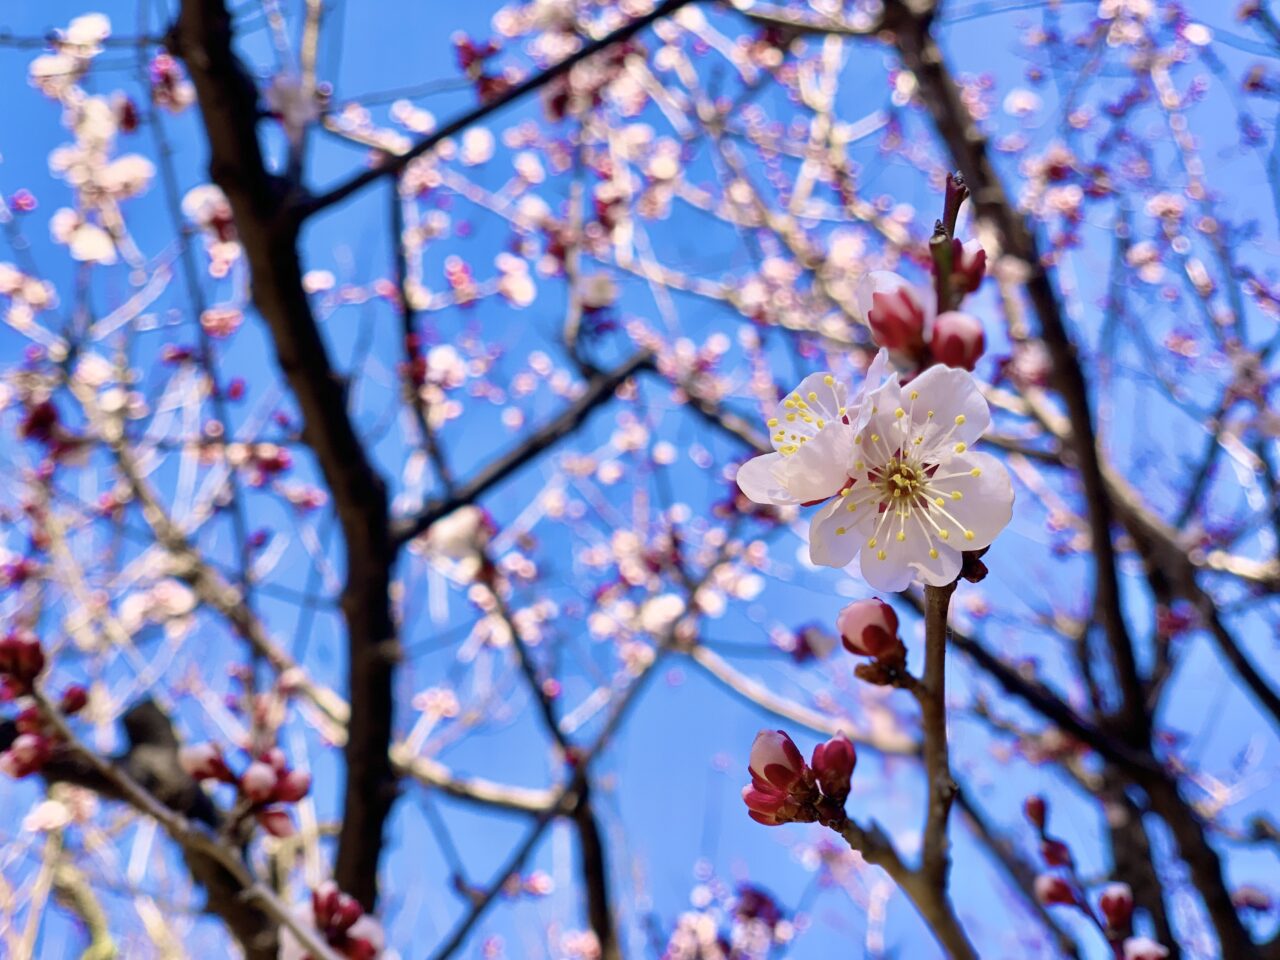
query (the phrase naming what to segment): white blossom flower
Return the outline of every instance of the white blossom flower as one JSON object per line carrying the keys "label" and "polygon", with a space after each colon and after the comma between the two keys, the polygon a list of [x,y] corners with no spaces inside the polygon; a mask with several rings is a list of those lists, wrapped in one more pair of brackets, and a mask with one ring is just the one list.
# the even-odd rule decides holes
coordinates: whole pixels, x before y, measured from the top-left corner
{"label": "white blossom flower", "polygon": [[987,547],[1011,519],[1014,494],[1006,468],[993,456],[968,450],[990,424],[989,408],[970,373],[937,364],[903,387],[893,378],[868,398],[870,417],[854,439],[856,455],[842,464],[848,475],[839,497],[813,518],[809,553],[815,564],[846,566],[860,553],[862,576],[873,588],[887,592],[904,590],[914,578],[939,587],[953,581],[961,570],[961,552]]}
{"label": "white blossom flower", "polygon": [[840,492],[847,482],[847,470],[856,446],[855,440],[870,414],[870,408],[862,401],[871,391],[879,388],[889,370],[887,353],[881,350],[873,361],[858,395],[850,403],[847,387],[828,373],[816,373],[809,376],[782,402],[774,416],[767,421],[775,453],[755,457],[742,465],[737,472],[737,484],[746,496],[757,503],[776,505],[810,504],[824,500]]}

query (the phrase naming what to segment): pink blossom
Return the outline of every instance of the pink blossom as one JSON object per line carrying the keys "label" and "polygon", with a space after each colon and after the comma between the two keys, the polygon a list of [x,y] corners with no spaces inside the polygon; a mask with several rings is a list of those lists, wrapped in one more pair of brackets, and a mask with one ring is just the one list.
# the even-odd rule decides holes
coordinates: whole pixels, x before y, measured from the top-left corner
{"label": "pink blossom", "polygon": [[845,736],[840,734],[823,743],[816,746],[812,755],[812,766],[815,776],[824,796],[842,804],[849,793],[851,778],[856,762],[856,751],[852,742]]}
{"label": "pink blossom", "polygon": [[1048,874],[1041,874],[1034,880],[1034,890],[1037,900],[1044,905],[1074,905],[1077,901],[1071,886],[1063,878]]}
{"label": "pink blossom", "polygon": [[1109,926],[1115,929],[1122,930],[1128,927],[1134,908],[1134,900],[1132,890],[1127,883],[1118,882],[1107,885],[1101,893],[1099,901],[1099,907]]}
{"label": "pink blossom", "polygon": [[930,350],[935,360],[950,367],[972,370],[985,350],[985,339],[981,322],[971,315],[954,311],[949,311],[938,316],[934,322],[930,339]]}
{"label": "pink blossom", "polygon": [[803,778],[807,770],[803,756],[787,733],[780,731],[760,731],[754,740],[750,754],[749,771],[754,779],[762,781],[779,790],[787,791]]}
{"label": "pink blossom", "polygon": [[1169,950],[1151,939],[1143,937],[1125,939],[1123,946],[1124,954],[1124,960],[1163,960],[1169,956]]}
{"label": "pink blossom", "polygon": [[223,758],[220,749],[212,742],[182,747],[179,752],[179,763],[187,773],[197,780],[217,780],[229,783],[234,779]]}
{"label": "pink blossom", "polygon": [[902,653],[903,646],[898,634],[898,617],[892,607],[877,598],[872,598],[851,603],[842,609],[837,618],[837,626],[846,650],[856,655],[873,657],[877,659],[890,657]]}

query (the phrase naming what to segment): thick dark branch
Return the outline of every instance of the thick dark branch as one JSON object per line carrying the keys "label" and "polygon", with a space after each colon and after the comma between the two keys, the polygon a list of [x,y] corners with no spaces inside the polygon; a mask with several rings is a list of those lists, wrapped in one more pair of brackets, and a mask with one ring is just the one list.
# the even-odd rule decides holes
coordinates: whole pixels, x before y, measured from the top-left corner
{"label": "thick dark branch", "polygon": [[652,355],[642,350],[611,370],[602,372],[589,381],[584,393],[553,420],[532,434],[515,448],[492,461],[468,481],[458,486],[452,495],[428,504],[422,511],[411,517],[397,519],[392,525],[391,536],[395,544],[399,545],[423,533],[436,521],[464,505],[472,504],[494,486],[534,459],[553,444],[573,433],[593,410],[607,401],[624,382],[639,371],[652,366]]}
{"label": "thick dark branch", "polygon": [[365,452],[346,407],[346,383],[334,369],[302,286],[302,269],[298,249],[298,221],[283,182],[268,171],[257,135],[258,95],[254,82],[234,53],[231,21],[223,0],[184,0],[173,34],[173,49],[186,63],[197,93],[210,150],[210,175],[228,197],[251,272],[254,303],[270,328],[278,363],[294,393],[303,418],[305,440],[313,450],[333,499],[346,544],[347,578],[341,601],[349,632],[349,677],[351,713],[346,749],[347,783],[334,879],[370,911],[375,907],[383,828],[395,795],[395,779],[388,753],[392,730],[392,673],[398,650],[387,588],[397,549],[389,534],[387,489]]}
{"label": "thick dark branch", "polygon": [[927,784],[927,802],[920,873],[925,881],[933,884],[941,896],[946,896],[950,866],[949,815],[956,788],[951,772],[949,756],[945,673],[949,604],[955,588],[954,583],[944,587],[925,587],[925,665],[922,680],[915,690],[921,713],[924,767]]}
{"label": "thick dark branch", "polygon": [[903,63],[917,77],[920,93],[955,164],[965,176],[978,214],[999,229],[1006,253],[1024,262],[1029,272],[1026,288],[1040,323],[1042,338],[1053,360],[1056,383],[1072,425],[1072,448],[1084,489],[1094,558],[1098,608],[1116,670],[1127,737],[1141,743],[1150,725],[1143,709],[1143,687],[1124,617],[1117,568],[1117,556],[1111,533],[1115,513],[1106,487],[1094,429],[1088,389],[1054,284],[1043,265],[1035,236],[1009,200],[989,156],[984,135],[977,129],[929,29],[930,17],[913,12],[903,0],[894,0],[886,6],[886,20]]}
{"label": "thick dark branch", "polygon": [[576,65],[604,50],[629,39],[657,20],[670,15],[695,0],[665,0],[650,12],[631,21],[603,37],[588,44],[558,63],[530,77],[442,126],[404,153],[384,160],[377,166],[360,173],[325,193],[301,203],[300,216],[305,217],[343,201],[366,186],[384,177],[397,174],[416,158],[430,151],[442,141],[458,134],[487,117],[566,74]]}

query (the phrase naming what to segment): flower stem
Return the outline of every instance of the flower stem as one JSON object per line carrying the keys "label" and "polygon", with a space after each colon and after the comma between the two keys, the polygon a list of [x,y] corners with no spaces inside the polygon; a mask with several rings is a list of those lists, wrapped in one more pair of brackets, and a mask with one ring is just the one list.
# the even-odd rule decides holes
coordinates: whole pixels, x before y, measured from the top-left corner
{"label": "flower stem", "polygon": [[950,867],[950,846],[948,834],[948,818],[957,787],[951,776],[947,733],[945,674],[947,625],[950,599],[955,589],[955,583],[942,587],[925,587],[925,665],[922,680],[915,691],[921,711],[924,762],[928,788],[921,871],[927,881],[945,895]]}

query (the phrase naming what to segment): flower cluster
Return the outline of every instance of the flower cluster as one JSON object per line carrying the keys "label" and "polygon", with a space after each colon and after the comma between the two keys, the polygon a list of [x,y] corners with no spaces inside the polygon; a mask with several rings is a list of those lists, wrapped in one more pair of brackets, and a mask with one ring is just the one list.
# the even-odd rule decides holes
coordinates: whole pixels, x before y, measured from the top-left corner
{"label": "flower cluster", "polygon": [[1068,906],[1079,910],[1099,928],[1116,950],[1116,955],[1127,960],[1162,960],[1170,955],[1168,949],[1148,938],[1133,936],[1132,923],[1135,904],[1132,888],[1125,882],[1107,883],[1098,894],[1096,912],[1092,906],[1076,871],[1071,851],[1066,843],[1051,836],[1047,831],[1048,809],[1046,801],[1041,796],[1031,796],[1024,803],[1024,813],[1028,821],[1036,830],[1041,840],[1041,856],[1048,870],[1035,878],[1034,895],[1044,905]]}
{"label": "flower cluster", "polygon": [[813,563],[842,568],[859,556],[862,576],[873,588],[893,593],[905,589],[914,578],[939,587],[951,583],[961,572],[963,552],[986,548],[1012,516],[1013,489],[1006,469],[994,456],[969,450],[990,425],[990,409],[972,376],[963,370],[935,364],[904,386],[889,369],[887,353],[880,351],[855,397],[830,374],[812,374],[784,399],[775,416],[768,421],[775,452],[751,459],[738,470],[737,483],[746,496],[757,503],[777,505],[825,505],[811,520],[809,551]]}
{"label": "flower cluster", "polygon": [[[376,919],[366,914],[360,904],[352,897],[341,891],[333,881],[326,881],[313,890],[310,904],[299,911],[300,919],[304,925],[315,927],[321,937],[338,956],[352,960],[375,960],[383,949],[385,937],[381,926]],[[284,960],[307,960],[309,954],[287,926],[281,929],[279,959]]]}
{"label": "flower cluster", "polygon": [[[15,780],[38,772],[48,760],[59,740],[59,734],[40,705],[31,699],[36,681],[45,669],[47,659],[39,639],[29,631],[17,629],[0,638],[0,700],[18,700],[20,709],[13,722],[13,735],[6,738],[0,757],[0,771]],[[77,713],[88,704],[88,692],[77,683],[66,686],[55,709],[66,717]]]}
{"label": "flower cluster", "polygon": [[[985,349],[985,336],[981,322],[970,314],[954,310],[938,311],[937,289],[916,287],[900,275],[886,271],[874,271],[863,277],[857,289],[857,303],[878,345],[889,350],[898,364],[909,370],[937,363],[972,371]],[[976,289],[985,273],[986,254],[975,240],[964,243],[953,239],[952,268],[949,276],[958,297]]]}
{"label": "flower cluster", "polygon": [[233,773],[215,744],[205,743],[182,748],[179,754],[180,762],[186,772],[198,781],[216,781],[234,785],[244,805],[266,831],[276,837],[290,837],[295,832],[293,824],[282,804],[295,803],[306,796],[311,787],[311,775],[304,771],[290,769],[282,751],[277,748],[264,750],[250,762],[239,776]]}
{"label": "flower cluster", "polygon": [[752,782],[741,791],[751,819],[769,827],[791,822],[807,822],[838,823],[844,819],[844,803],[847,798],[856,761],[856,752],[852,743],[841,734],[815,747],[810,765],[806,763],[798,748],[784,731],[760,731],[753,742],[748,769]]}

